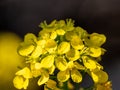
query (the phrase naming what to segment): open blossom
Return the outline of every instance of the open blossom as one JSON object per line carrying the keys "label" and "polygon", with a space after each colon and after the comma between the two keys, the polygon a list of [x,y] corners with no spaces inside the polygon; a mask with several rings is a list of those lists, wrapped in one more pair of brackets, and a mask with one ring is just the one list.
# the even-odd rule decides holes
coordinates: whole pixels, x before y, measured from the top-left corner
{"label": "open blossom", "polygon": [[[101,56],[105,53],[105,48],[104,50],[101,46],[105,43],[106,39],[105,35],[96,33],[89,34],[87,31],[80,27],[75,27],[74,25],[74,21],[71,19],[67,19],[66,21],[62,20],[59,21],[55,20],[53,21],[49,24],[46,23],[46,21],[40,24],[40,26],[42,29],[37,36],[31,33],[26,34],[23,41],[18,48],[18,53],[25,58],[26,67],[16,72],[16,76],[13,80],[14,86],[18,89],[27,89],[27,88],[29,84],[29,79],[33,78],[38,78],[37,84],[40,86],[40,85],[44,85],[44,90],[68,90],[65,85],[70,86],[75,89],[74,84],[72,87],[72,83],[68,83],[71,81],[74,83],[81,83],[83,79],[85,74],[88,74],[92,79],[94,84],[95,90],[113,90],[111,89],[110,88],[110,84],[111,85],[108,80],[109,78],[107,73],[103,70],[103,66],[99,64],[98,60],[99,61],[101,60]],[[64,83],[69,82],[66,84]],[[62,85],[59,84],[62,83]]]}

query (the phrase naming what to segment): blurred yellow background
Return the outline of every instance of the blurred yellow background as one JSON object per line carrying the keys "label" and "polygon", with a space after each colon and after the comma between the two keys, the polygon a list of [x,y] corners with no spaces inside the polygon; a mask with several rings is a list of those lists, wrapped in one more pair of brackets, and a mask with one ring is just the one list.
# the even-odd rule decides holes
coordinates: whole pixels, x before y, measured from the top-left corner
{"label": "blurred yellow background", "polygon": [[[22,57],[18,55],[17,50],[17,48],[22,40],[21,39],[17,34],[10,32],[0,32],[0,90],[16,90],[18,89],[14,88],[13,83],[13,79],[15,76],[15,72],[16,72],[20,69],[17,67],[23,67],[23,59]],[[27,89],[30,90],[37,90],[36,87],[38,86],[35,86],[36,85],[35,81],[31,81],[34,82],[29,86],[31,87]],[[34,87],[33,86],[34,84]]]}

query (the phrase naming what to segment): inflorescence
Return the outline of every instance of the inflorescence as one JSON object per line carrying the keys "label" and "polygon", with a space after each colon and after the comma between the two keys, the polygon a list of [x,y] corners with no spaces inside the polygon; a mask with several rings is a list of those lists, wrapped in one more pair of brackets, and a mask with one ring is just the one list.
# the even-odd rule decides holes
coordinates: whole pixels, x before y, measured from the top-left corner
{"label": "inflorescence", "polygon": [[[80,27],[79,26],[75,27],[74,25],[74,21],[70,19],[65,20],[67,21],[61,20],[59,21],[55,20],[48,24],[44,22],[39,25],[42,29],[37,36],[32,33],[29,33],[25,35],[24,40],[20,45],[18,49],[18,51],[19,55],[23,56],[25,59],[26,66],[17,72],[16,71],[15,77],[13,80],[14,86],[18,89],[27,89],[29,83],[29,79],[34,78],[38,78],[38,82],[37,83],[39,86],[44,85],[44,90],[70,90],[69,84],[70,85],[72,85],[72,83],[81,83],[84,77],[84,74],[88,74],[91,78],[93,81],[93,86],[91,90],[112,90],[111,86],[111,82],[108,79],[108,74],[103,70],[103,66],[99,64],[99,61],[101,61],[101,57],[105,52],[106,51],[104,48],[100,47],[105,43],[106,39],[105,35],[96,33],[89,34],[87,31]],[[84,90],[85,87],[80,87],[79,86],[80,90]],[[74,84],[72,88],[75,90]],[[64,86],[67,85],[67,87]]]}

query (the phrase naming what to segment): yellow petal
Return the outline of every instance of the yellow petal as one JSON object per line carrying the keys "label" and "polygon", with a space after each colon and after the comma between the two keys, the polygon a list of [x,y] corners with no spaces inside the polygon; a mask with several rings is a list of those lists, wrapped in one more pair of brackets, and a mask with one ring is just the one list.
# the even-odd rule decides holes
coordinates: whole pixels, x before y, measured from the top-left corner
{"label": "yellow petal", "polygon": [[102,53],[101,48],[98,48],[90,47],[90,56],[95,57],[99,57]]}
{"label": "yellow petal", "polygon": [[51,33],[50,39],[51,37],[51,39],[55,39],[57,37],[57,33],[54,31],[52,32]]}
{"label": "yellow petal", "polygon": [[68,69],[70,69],[74,68],[74,64],[73,61],[69,61],[67,67],[68,65]]}
{"label": "yellow petal", "polygon": [[41,68],[41,63],[37,62],[36,64],[35,62],[35,69],[41,69],[42,67]]}
{"label": "yellow petal", "polygon": [[41,60],[41,66],[44,68],[50,68],[54,63],[54,55],[49,55],[47,56]]}
{"label": "yellow petal", "polygon": [[13,82],[14,86],[18,89],[22,89],[23,87],[24,80],[23,79],[21,76],[16,76],[13,80]]}
{"label": "yellow petal", "polygon": [[58,81],[63,82],[67,81],[70,77],[70,75],[69,70],[64,70],[66,71],[62,71],[58,72],[57,77]]}
{"label": "yellow petal", "polygon": [[74,82],[78,83],[82,81],[82,76],[80,72],[76,69],[72,69],[71,72],[71,77],[73,81]]}
{"label": "yellow petal", "polygon": [[31,66],[31,72],[33,77],[37,77],[41,75],[41,69],[40,71],[41,66],[38,66],[41,64],[37,63],[38,64],[34,63],[36,64],[32,63],[31,64],[30,68]]}
{"label": "yellow petal", "polygon": [[96,33],[92,33],[90,36],[90,40],[94,46],[101,46],[104,42],[105,44],[106,39],[105,35]]}
{"label": "yellow petal", "polygon": [[71,41],[74,36],[76,36],[76,34],[72,31],[67,31],[65,34],[65,38],[69,41]]}
{"label": "yellow petal", "polygon": [[47,41],[45,46],[45,50],[46,50],[50,53],[54,53],[57,48],[57,44],[54,40],[50,39],[48,40]]}
{"label": "yellow petal", "polygon": [[63,71],[67,69],[67,63],[66,59],[65,59],[62,57],[58,57],[57,59],[56,57],[55,63],[56,67],[60,70]]}
{"label": "yellow petal", "polygon": [[74,66],[78,69],[81,70],[85,70],[85,67],[77,62],[74,62]]}
{"label": "yellow petal", "polygon": [[74,49],[70,49],[66,54],[66,56],[68,59],[73,61],[79,59],[80,57],[80,52],[79,51]]}
{"label": "yellow petal", "polygon": [[53,74],[55,69],[55,65],[51,65],[53,66],[48,69],[49,70],[49,74]]}
{"label": "yellow petal", "polygon": [[38,58],[42,53],[42,47],[40,46],[36,46],[36,47],[32,54],[31,55],[32,58]]}
{"label": "yellow petal", "polygon": [[97,84],[96,86],[96,90],[106,90],[104,86],[100,84]]}
{"label": "yellow petal", "polygon": [[45,48],[52,48],[56,47],[57,44],[56,43],[53,39],[48,39],[46,43]]}
{"label": "yellow petal", "polygon": [[81,39],[79,38],[81,37],[75,36],[74,36],[71,41],[71,44],[73,48],[77,50],[81,50],[84,46],[84,45]]}
{"label": "yellow petal", "polygon": [[27,44],[32,44],[37,41],[37,37],[32,33],[27,33],[29,34],[26,34],[24,38],[24,42]]}
{"label": "yellow petal", "polygon": [[27,88],[29,84],[29,79],[26,79],[23,84],[23,88],[26,89],[27,89]]}
{"label": "yellow petal", "polygon": [[57,29],[56,31],[58,35],[64,35],[65,33],[66,32],[62,29]]}
{"label": "yellow petal", "polygon": [[45,46],[46,42],[47,41],[43,39],[38,41],[37,40],[37,45],[41,46],[43,49]]}
{"label": "yellow petal", "polygon": [[43,39],[49,39],[50,35],[49,30],[47,29],[43,29],[43,30],[39,32],[39,36]]}
{"label": "yellow petal", "polygon": [[58,47],[58,54],[63,54],[69,51],[70,49],[70,43],[66,42],[61,42]]}
{"label": "yellow petal", "polygon": [[49,79],[49,74],[45,71],[44,71],[41,76],[39,80],[38,79],[38,84],[39,86],[46,83]]}
{"label": "yellow petal", "polygon": [[25,78],[31,78],[32,76],[29,68],[27,67],[26,67],[21,70],[17,72],[16,71],[16,75],[21,75]]}
{"label": "yellow petal", "polygon": [[67,84],[69,89],[70,90],[74,90],[75,88],[74,89],[74,84],[72,84],[69,80]]}
{"label": "yellow petal", "polygon": [[53,90],[56,86],[57,83],[53,80],[51,79],[49,79],[46,84],[48,88],[49,88]]}
{"label": "yellow petal", "polygon": [[95,69],[97,66],[96,67],[96,62],[93,60],[92,60],[86,56],[84,57],[83,58],[83,63],[85,67],[91,70]]}
{"label": "yellow petal", "polygon": [[22,46],[18,48],[18,53],[23,56],[27,56],[33,52],[35,46],[31,45],[24,45],[26,46]]}
{"label": "yellow petal", "polygon": [[105,83],[108,79],[108,74],[105,72],[101,70],[98,70],[91,73],[92,78],[95,83]]}

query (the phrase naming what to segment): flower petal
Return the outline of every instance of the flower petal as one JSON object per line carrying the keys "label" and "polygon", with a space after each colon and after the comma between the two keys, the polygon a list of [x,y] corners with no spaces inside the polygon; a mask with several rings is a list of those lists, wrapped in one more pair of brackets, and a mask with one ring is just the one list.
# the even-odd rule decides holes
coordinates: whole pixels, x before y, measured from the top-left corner
{"label": "flower petal", "polygon": [[23,88],[26,89],[27,89],[27,88],[29,84],[29,79],[26,79],[23,84]]}
{"label": "flower petal", "polygon": [[27,67],[26,67],[21,70],[17,72],[16,71],[16,75],[21,75],[25,78],[31,78],[32,76],[29,68]]}
{"label": "flower petal", "polygon": [[80,72],[76,69],[72,69],[71,72],[71,77],[74,82],[78,83],[82,81],[82,76]]}
{"label": "flower petal", "polygon": [[58,69],[62,71],[63,71],[67,69],[67,63],[66,59],[65,59],[62,57],[57,57],[55,61],[55,64]]}
{"label": "flower petal", "polygon": [[105,72],[101,70],[98,70],[93,72],[92,71],[91,75],[93,79],[94,82],[97,83],[105,83],[108,79],[108,74]]}
{"label": "flower petal", "polygon": [[49,80],[49,74],[45,71],[44,71],[41,76],[39,80],[38,79],[38,84],[39,86],[45,83]]}
{"label": "flower petal", "polygon": [[58,47],[58,54],[63,54],[69,51],[70,49],[70,43],[66,42],[61,42]]}
{"label": "flower petal", "polygon": [[85,67],[91,70],[95,69],[97,66],[96,67],[96,62],[93,60],[92,60],[86,56],[84,57],[83,58],[83,63]]}
{"label": "flower petal", "polygon": [[72,38],[71,43],[72,47],[77,50],[81,50],[84,46],[84,45],[81,39],[79,38],[81,37],[76,36]]}
{"label": "flower petal", "polygon": [[106,39],[105,35],[96,33],[92,33],[90,36],[90,40],[94,46],[101,46],[106,40]]}
{"label": "flower petal", "polygon": [[37,41],[37,37],[32,33],[27,33],[29,34],[26,34],[24,38],[24,42],[27,44],[32,44]]}
{"label": "flower petal", "polygon": [[53,66],[48,69],[49,70],[49,74],[53,74],[55,69],[55,65],[51,65]]}
{"label": "flower petal", "polygon": [[90,56],[95,57],[99,57],[102,53],[102,52],[101,48],[98,48],[90,47]]}
{"label": "flower petal", "polygon": [[40,46],[36,46],[36,47],[32,54],[31,55],[32,58],[38,58],[42,53],[42,47]]}
{"label": "flower petal", "polygon": [[67,81],[70,77],[70,75],[69,70],[64,70],[66,71],[62,71],[58,72],[57,77],[58,81],[63,82]]}
{"label": "flower petal", "polygon": [[68,59],[73,61],[79,59],[80,58],[80,54],[78,50],[72,49],[70,49],[66,54],[66,56]]}
{"label": "flower petal", "polygon": [[27,56],[33,52],[31,51],[33,51],[35,46],[33,45],[23,45],[25,46],[20,46],[18,49],[18,53],[23,56]]}
{"label": "flower petal", "polygon": [[14,86],[18,89],[22,89],[23,88],[23,84],[24,82],[23,77],[19,76],[16,76],[13,80],[13,82]]}
{"label": "flower petal", "polygon": [[51,79],[49,79],[46,84],[47,87],[53,90],[56,86],[57,83],[53,80]]}
{"label": "flower petal", "polygon": [[49,55],[47,56],[41,60],[41,66],[44,68],[50,68],[54,63],[54,57],[56,56],[52,55]]}

